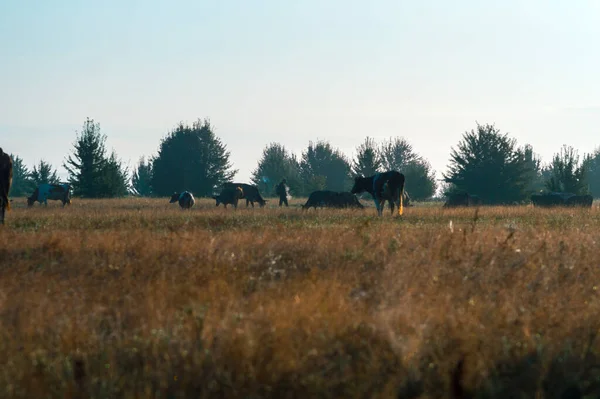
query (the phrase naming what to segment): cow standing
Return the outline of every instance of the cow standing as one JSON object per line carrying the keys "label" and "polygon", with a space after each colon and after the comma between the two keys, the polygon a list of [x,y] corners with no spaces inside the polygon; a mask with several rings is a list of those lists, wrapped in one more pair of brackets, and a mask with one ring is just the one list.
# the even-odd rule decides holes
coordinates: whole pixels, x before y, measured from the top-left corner
{"label": "cow standing", "polygon": [[28,207],[33,206],[36,201],[47,206],[47,200],[58,200],[62,202],[62,206],[69,205],[71,204],[70,189],[70,184],[49,184],[45,183],[39,185],[34,191],[31,196],[27,198],[27,203]]}
{"label": "cow standing", "polygon": [[0,148],[0,224],[4,224],[5,213],[6,209],[10,211],[10,202],[8,196],[12,182],[13,174],[13,163],[11,157],[7,154],[3,152],[2,148]]}
{"label": "cow standing", "polygon": [[194,197],[192,193],[188,191],[183,191],[185,192],[178,193],[174,193],[171,198],[169,202],[169,203],[173,203],[178,202],[179,206],[183,209],[189,209],[193,207],[195,203],[195,201]]}
{"label": "cow standing", "polygon": [[392,215],[394,211],[394,203],[397,207],[399,216],[403,214],[403,202],[405,181],[405,177],[402,173],[395,171],[380,172],[370,177],[356,177],[354,185],[351,191],[352,195],[365,191],[370,193],[374,200],[377,210],[378,216],[382,216],[386,199],[389,202]]}
{"label": "cow standing", "polygon": [[250,203],[254,208],[254,202],[258,202],[261,208],[266,204],[267,200],[264,200],[259,191],[257,186],[243,183],[224,183],[223,188],[235,189],[235,188],[239,187],[243,190],[243,195],[241,199],[246,199],[246,208]]}
{"label": "cow standing", "polygon": [[216,205],[217,207],[222,203],[226,209],[228,204],[233,205],[237,210],[238,202],[244,195],[244,193],[241,187],[236,187],[234,188],[226,188],[222,190],[220,194],[212,197],[212,198],[216,200]]}

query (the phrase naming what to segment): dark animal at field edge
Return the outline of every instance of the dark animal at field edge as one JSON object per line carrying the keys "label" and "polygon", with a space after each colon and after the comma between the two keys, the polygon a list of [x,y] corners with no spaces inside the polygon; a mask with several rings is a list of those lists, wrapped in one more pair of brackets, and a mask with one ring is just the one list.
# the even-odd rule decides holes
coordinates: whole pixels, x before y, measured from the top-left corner
{"label": "dark animal at field edge", "polygon": [[474,195],[466,193],[455,193],[448,196],[447,200],[443,206],[447,208],[456,207],[463,207],[478,206],[482,205],[482,200],[478,195]]}
{"label": "dark animal at field edge", "polygon": [[319,191],[315,191],[311,193],[306,203],[302,207],[303,210],[313,207],[316,209],[318,207],[345,208],[356,208],[363,209],[364,207],[357,198],[356,195],[349,192],[338,192],[326,190],[321,190]]}
{"label": "dark animal at field edge", "polygon": [[403,204],[405,181],[405,177],[402,173],[395,171],[380,172],[370,177],[356,177],[351,193],[356,194],[362,192],[369,192],[372,196],[377,210],[378,216],[382,216],[385,201],[389,202],[391,213],[394,214],[394,206],[396,204],[399,216],[403,214]]}
{"label": "dark animal at field edge", "polygon": [[169,203],[173,203],[178,202],[179,206],[183,209],[189,209],[193,207],[195,203],[195,199],[192,193],[188,191],[184,191],[180,193],[174,193],[171,198],[169,202]]}
{"label": "dark animal at field edge", "polygon": [[535,194],[530,197],[534,207],[555,207],[559,206],[568,207],[582,207],[591,208],[593,203],[593,197],[590,195],[577,195],[572,193],[556,192],[548,192],[550,193]]}
{"label": "dark animal at field edge", "polygon": [[246,199],[246,208],[250,203],[254,208],[254,203],[257,202],[263,208],[267,201],[262,197],[257,186],[243,183],[223,183],[223,189],[234,189],[239,186],[243,192],[243,196],[241,199]]}
{"label": "dark animal at field edge", "polygon": [[216,205],[217,207],[222,203],[226,209],[228,204],[230,204],[237,208],[238,202],[244,195],[244,193],[241,187],[237,187],[233,188],[229,188],[223,189],[219,195],[212,196],[212,198],[216,200]]}
{"label": "dark animal at field edge", "polygon": [[7,154],[3,152],[2,148],[0,148],[0,224],[4,224],[5,214],[6,210],[10,211],[10,202],[8,196],[12,182],[13,176],[13,163],[11,157]]}
{"label": "dark animal at field edge", "polygon": [[36,201],[47,206],[47,200],[61,201],[64,208],[67,205],[71,205],[70,184],[49,184],[45,183],[37,186],[33,193],[27,199],[27,203],[28,207],[32,207]]}

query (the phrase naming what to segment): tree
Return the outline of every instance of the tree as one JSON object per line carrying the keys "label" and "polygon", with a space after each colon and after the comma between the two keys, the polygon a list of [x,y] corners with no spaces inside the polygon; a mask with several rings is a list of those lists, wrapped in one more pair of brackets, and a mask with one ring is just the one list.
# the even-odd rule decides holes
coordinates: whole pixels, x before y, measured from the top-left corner
{"label": "tree", "polygon": [[409,193],[412,200],[421,201],[431,198],[435,193],[437,189],[437,184],[435,176],[435,172],[432,168],[429,162],[420,158],[407,164],[402,170],[402,172],[405,176],[405,190]]}
{"label": "tree", "polygon": [[34,188],[32,183],[29,177],[30,173],[28,169],[25,165],[21,157],[10,154],[10,156],[13,162],[13,178],[12,183],[10,189],[10,195],[16,197],[29,196],[32,192]]}
{"label": "tree", "polygon": [[203,121],[199,119],[191,125],[181,123],[162,140],[159,149],[158,154],[152,161],[152,175],[151,184],[155,195],[166,196],[185,190],[191,191],[197,196],[211,196],[223,183],[231,181],[237,170],[233,170],[229,160],[230,154],[219,138],[214,134],[213,129],[208,120]]}
{"label": "tree", "polygon": [[493,204],[511,203],[524,200],[528,196],[529,176],[525,156],[522,150],[518,148],[515,139],[510,139],[506,134],[502,134],[494,125],[477,125],[477,131],[465,132],[456,149],[452,148],[450,165],[447,173],[443,175],[445,182],[450,183],[455,190],[461,191],[480,196],[484,203]]}
{"label": "tree", "polygon": [[591,195],[595,198],[600,198],[600,147],[594,150],[593,153],[586,155],[583,162],[586,171],[586,175],[588,184],[588,190]]}
{"label": "tree", "polygon": [[588,186],[586,176],[586,165],[580,163],[580,159],[577,151],[572,147],[563,145],[559,153],[556,153],[549,168],[551,173],[550,177],[546,182],[546,188],[553,192],[566,192],[576,194],[587,194],[588,190]]}
{"label": "tree", "polygon": [[100,187],[101,183],[100,181],[106,161],[105,155],[106,151],[105,146],[106,136],[101,133],[99,123],[95,123],[93,119],[87,118],[84,123],[82,131],[78,133],[75,141],[73,144],[73,154],[68,156],[63,164],[69,175],[68,180],[73,189],[74,195],[89,198],[101,196]]}
{"label": "tree", "polygon": [[374,140],[368,137],[367,137],[361,145],[357,147],[357,154],[355,159],[352,164],[352,173],[356,176],[368,177],[373,175],[381,170],[382,163],[380,153]]}
{"label": "tree", "polygon": [[327,142],[320,141],[315,144],[310,142],[308,148],[302,153],[302,157],[300,163],[300,170],[305,189],[305,194],[309,194],[316,189],[325,189],[335,191],[346,191],[351,184],[350,169],[350,164],[346,158],[338,149],[335,149]]}
{"label": "tree", "polygon": [[415,152],[411,144],[405,138],[399,137],[391,138],[383,143],[379,150],[383,170],[397,170],[404,174],[406,179],[405,188],[408,192],[413,200],[424,200],[433,196],[437,188],[437,184],[434,171],[429,162],[424,159]]}
{"label": "tree", "polygon": [[526,144],[522,149],[523,154],[525,159],[525,167],[527,171],[528,175],[528,185],[527,190],[529,195],[530,194],[543,190],[544,186],[544,179],[543,175],[544,171],[542,166],[541,159],[538,155],[534,153],[532,145]]}
{"label": "tree", "polygon": [[131,184],[132,192],[136,195],[147,197],[152,196],[152,188],[151,184],[152,176],[152,161],[146,161],[145,157],[141,157],[135,170],[132,175]]}
{"label": "tree", "polygon": [[380,149],[381,168],[386,171],[394,170],[402,172],[407,165],[418,160],[419,159],[418,155],[414,152],[412,145],[405,139],[400,137],[391,138],[383,143]]}
{"label": "tree", "polygon": [[113,151],[108,159],[106,159],[103,165],[98,183],[98,190],[95,197],[105,198],[122,197],[127,195],[129,191],[128,176],[128,171],[120,159],[118,159],[117,154]]}
{"label": "tree", "polygon": [[268,195],[275,195],[275,187],[284,177],[292,194],[299,194],[303,192],[303,184],[300,175],[300,168],[299,163],[295,156],[289,153],[284,146],[278,143],[272,143],[264,148],[261,159],[258,162],[258,166],[252,173],[251,181],[258,186],[260,191]]}
{"label": "tree", "polygon": [[30,174],[30,178],[32,182],[35,186],[42,184],[58,184],[59,180],[57,175],[57,171],[53,169],[51,165],[43,160],[40,160],[39,164],[35,166]]}

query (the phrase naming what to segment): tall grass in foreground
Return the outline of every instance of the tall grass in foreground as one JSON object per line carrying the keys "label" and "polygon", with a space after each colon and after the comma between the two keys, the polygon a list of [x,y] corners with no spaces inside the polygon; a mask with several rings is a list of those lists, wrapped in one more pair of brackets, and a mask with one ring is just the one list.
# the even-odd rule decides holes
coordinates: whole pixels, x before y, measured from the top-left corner
{"label": "tall grass in foreground", "polygon": [[403,217],[376,217],[374,208],[362,211],[278,209],[215,209],[214,202],[202,200],[190,211],[182,211],[163,200],[132,200],[74,201],[73,206],[24,209],[17,200],[0,235],[0,397],[44,398],[175,397],[212,398],[309,398],[458,398],[559,397],[566,393],[600,396],[600,342],[596,337],[600,327],[600,214],[599,210],[544,210],[522,207],[445,210],[435,207],[407,208]]}

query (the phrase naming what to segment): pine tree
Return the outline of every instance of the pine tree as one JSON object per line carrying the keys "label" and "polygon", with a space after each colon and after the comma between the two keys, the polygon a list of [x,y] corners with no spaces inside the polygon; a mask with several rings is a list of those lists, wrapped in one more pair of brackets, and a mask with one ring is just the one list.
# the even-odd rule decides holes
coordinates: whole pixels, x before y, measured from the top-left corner
{"label": "pine tree", "polygon": [[37,186],[41,184],[58,184],[59,180],[57,175],[57,171],[53,169],[51,165],[43,160],[40,160],[39,164],[35,166],[30,174],[30,178],[34,185]]}
{"label": "pine tree", "polygon": [[215,134],[208,120],[198,120],[191,125],[181,123],[162,140],[157,156],[152,161],[152,188],[155,195],[168,196],[175,192],[186,190],[193,192],[195,196],[211,196],[223,183],[231,181],[237,170],[233,170],[229,160],[230,155],[225,146]]}
{"label": "pine tree", "polygon": [[152,195],[152,189],[151,185],[152,175],[152,161],[146,161],[143,156],[139,161],[136,170],[133,172],[131,185],[133,193],[140,196],[147,197]]}

